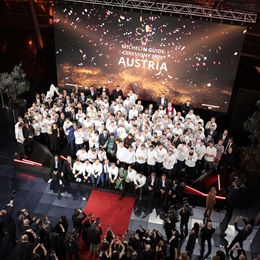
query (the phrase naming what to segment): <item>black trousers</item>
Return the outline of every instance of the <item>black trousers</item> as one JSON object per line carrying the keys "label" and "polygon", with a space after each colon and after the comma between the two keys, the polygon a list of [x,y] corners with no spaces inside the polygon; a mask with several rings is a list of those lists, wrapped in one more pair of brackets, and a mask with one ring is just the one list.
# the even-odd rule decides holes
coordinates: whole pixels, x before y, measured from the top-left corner
{"label": "black trousers", "polygon": [[187,236],[188,234],[188,222],[180,221],[180,232],[183,237],[183,235]]}
{"label": "black trousers", "polygon": [[211,242],[211,238],[209,239],[203,238],[202,236],[201,241],[201,243],[200,256],[204,256],[205,247],[205,243],[207,240],[208,246],[208,250],[207,255],[208,257],[211,253],[212,246]]}

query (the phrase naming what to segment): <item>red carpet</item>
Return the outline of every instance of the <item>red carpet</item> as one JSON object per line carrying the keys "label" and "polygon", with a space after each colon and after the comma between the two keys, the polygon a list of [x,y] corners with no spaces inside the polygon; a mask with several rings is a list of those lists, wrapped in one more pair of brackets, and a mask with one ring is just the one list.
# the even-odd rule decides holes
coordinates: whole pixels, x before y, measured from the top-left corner
{"label": "red carpet", "polygon": [[123,234],[127,231],[130,220],[131,214],[134,204],[134,198],[130,197],[126,197],[122,200],[119,200],[120,195],[112,193],[93,190],[91,193],[86,205],[86,207],[84,211],[88,214],[93,213],[95,217],[99,217],[100,218],[103,231],[105,232],[108,224],[110,224],[113,231],[116,235]]}
{"label": "red carpet", "polygon": [[[115,235],[123,234],[127,231],[130,220],[131,215],[134,204],[134,198],[130,197],[126,197],[122,200],[119,201],[120,195],[108,192],[105,192],[94,190],[93,189],[88,200],[84,211],[87,214],[91,213],[94,214],[95,218],[99,217],[100,218],[103,231],[103,236],[107,229],[107,226],[109,223]],[[95,257],[91,257],[84,247],[81,242],[80,259],[85,260],[96,259]]]}

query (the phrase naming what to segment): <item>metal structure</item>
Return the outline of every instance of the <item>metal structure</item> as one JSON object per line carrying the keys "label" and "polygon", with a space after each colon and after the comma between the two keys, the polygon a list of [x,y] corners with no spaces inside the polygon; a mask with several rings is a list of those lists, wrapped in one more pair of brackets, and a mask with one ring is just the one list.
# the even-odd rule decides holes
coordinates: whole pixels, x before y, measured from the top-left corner
{"label": "metal structure", "polygon": [[119,7],[124,8],[153,11],[164,13],[184,15],[202,17],[213,19],[227,20],[232,21],[248,23],[256,23],[257,18],[257,14],[252,12],[248,12],[216,9],[199,6],[181,3],[167,2],[161,2],[145,0],[65,0],[65,2],[71,2],[75,3],[75,2],[107,6]]}

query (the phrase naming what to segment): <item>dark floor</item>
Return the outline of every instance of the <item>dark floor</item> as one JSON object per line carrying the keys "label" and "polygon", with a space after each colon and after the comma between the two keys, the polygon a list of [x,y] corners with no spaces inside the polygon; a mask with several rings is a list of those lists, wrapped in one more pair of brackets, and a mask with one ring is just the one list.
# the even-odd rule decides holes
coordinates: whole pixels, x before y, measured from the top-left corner
{"label": "dark floor", "polygon": [[[17,191],[15,201],[14,214],[23,208],[27,208],[31,212],[32,216],[39,216],[48,215],[54,226],[61,215],[66,215],[69,222],[69,229],[72,229],[71,217],[74,208],[85,208],[88,198],[91,192],[91,188],[83,185],[81,189],[81,194],[79,194],[77,185],[72,187],[72,194],[62,193],[61,197],[51,191],[49,183],[45,180],[35,174],[15,169],[13,165],[13,159],[16,146],[14,142],[10,139],[0,140],[0,206],[3,207],[9,200],[13,190]],[[135,231],[141,225],[149,230],[158,229],[164,234],[163,226],[163,222],[157,215],[154,209],[147,210],[145,199],[143,202],[136,204],[133,210],[129,226],[129,230]],[[213,245],[212,254],[218,250],[223,249],[222,245],[226,242],[230,242],[236,235],[233,224],[234,218],[232,220],[227,231],[228,235],[224,242],[219,235],[219,226],[225,215],[225,211],[220,211],[212,213],[213,224],[216,229],[216,233],[213,239]],[[252,234],[246,242],[245,247],[248,254],[248,259],[253,259],[251,258],[260,252],[260,230],[255,228]],[[254,218],[259,208],[257,204],[254,208],[235,211],[235,216],[241,215],[250,218]],[[194,215],[189,224],[190,228],[195,221],[201,223],[204,209],[201,207],[194,207]],[[199,253],[199,243],[197,242],[194,254],[194,259],[196,259]],[[184,251],[187,240],[183,242],[182,248]],[[86,197],[86,200],[82,200],[82,196]]]}

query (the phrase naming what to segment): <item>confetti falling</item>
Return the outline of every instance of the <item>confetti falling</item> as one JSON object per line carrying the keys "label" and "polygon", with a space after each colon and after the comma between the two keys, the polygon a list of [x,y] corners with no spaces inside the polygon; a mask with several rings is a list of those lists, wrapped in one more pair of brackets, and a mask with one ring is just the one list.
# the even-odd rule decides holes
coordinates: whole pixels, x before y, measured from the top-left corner
{"label": "confetti falling", "polygon": [[[190,88],[198,90],[199,95],[193,103],[203,103],[205,99],[214,102],[218,99],[223,99],[221,110],[226,111],[228,107],[233,82],[235,75],[241,49],[243,37],[246,32],[246,27],[223,24],[211,23],[204,21],[172,17],[169,23],[169,16],[133,13],[115,9],[99,8],[94,6],[66,5],[60,3],[55,6],[54,20],[55,24],[56,50],[59,80],[61,84],[69,83],[86,84],[98,84],[102,81],[105,85],[109,81],[121,85],[124,89],[128,89],[136,83],[144,91],[139,96],[154,98],[158,90],[164,91],[177,103],[186,98],[191,98]],[[140,68],[118,66],[118,60],[122,55],[126,58],[143,58],[160,64],[164,62],[167,66],[167,71],[155,69]],[[123,50],[121,45],[146,46],[150,51]],[[92,76],[90,80],[79,75],[83,73],[82,69],[89,71],[96,69],[100,72]],[[118,79],[113,75],[121,75]],[[163,51],[163,53],[156,53],[156,51]]]}

